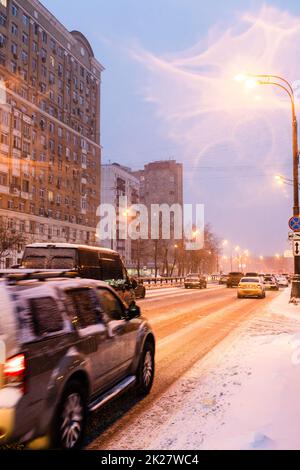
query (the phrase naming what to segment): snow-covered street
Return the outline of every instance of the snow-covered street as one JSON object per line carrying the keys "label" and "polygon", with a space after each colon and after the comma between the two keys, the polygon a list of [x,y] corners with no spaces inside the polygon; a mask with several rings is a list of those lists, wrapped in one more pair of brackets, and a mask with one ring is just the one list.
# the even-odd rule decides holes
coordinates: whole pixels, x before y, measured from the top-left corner
{"label": "snow-covered street", "polygon": [[174,412],[160,430],[157,438],[148,443],[150,449],[299,449],[300,443],[300,306],[288,305],[289,291],[284,291],[267,306],[266,310],[257,315],[232,334],[201,361],[171,388],[164,400],[173,400],[182,389],[187,388],[184,401]]}
{"label": "snow-covered street", "polygon": [[143,401],[136,401],[133,395],[129,394],[94,417],[91,426],[91,435],[96,436],[87,446],[92,449],[157,449],[161,450],[232,449],[296,449],[300,447],[300,404],[298,399],[300,388],[300,305],[289,304],[290,289],[284,289],[279,294],[268,292],[266,300],[238,300],[229,289],[212,288],[205,292],[185,292],[180,289],[171,293],[165,292],[162,297],[157,294],[142,302],[142,307],[154,328],[158,340],[157,349],[157,370],[153,393]]}

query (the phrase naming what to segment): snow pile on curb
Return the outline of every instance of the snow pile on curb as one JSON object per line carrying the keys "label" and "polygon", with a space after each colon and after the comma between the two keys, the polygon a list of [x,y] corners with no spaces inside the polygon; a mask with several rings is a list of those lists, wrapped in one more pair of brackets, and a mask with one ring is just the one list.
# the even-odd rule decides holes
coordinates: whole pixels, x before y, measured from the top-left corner
{"label": "snow pile on curb", "polygon": [[300,305],[288,304],[289,290],[284,291],[267,306],[267,310],[256,316],[242,328],[238,337],[230,338],[214,350],[207,359],[205,372],[202,360],[185,375],[193,384],[192,391],[186,395],[184,403],[174,413],[159,431],[159,435],[148,446],[152,449],[300,449]]}

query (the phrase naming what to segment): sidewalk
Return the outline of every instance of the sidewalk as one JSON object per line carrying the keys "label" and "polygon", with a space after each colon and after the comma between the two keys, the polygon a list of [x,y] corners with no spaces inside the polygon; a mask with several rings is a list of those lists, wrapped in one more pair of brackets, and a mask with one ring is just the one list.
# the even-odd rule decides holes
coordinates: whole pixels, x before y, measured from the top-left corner
{"label": "sidewalk", "polygon": [[[154,449],[300,449],[300,306],[288,305],[290,291],[284,291],[258,315],[248,322],[234,335],[229,337],[202,361],[192,368],[184,378],[184,383],[189,385],[188,390],[180,404],[168,418],[148,447]],[[177,383],[169,392],[172,399],[180,390],[181,385]]]}

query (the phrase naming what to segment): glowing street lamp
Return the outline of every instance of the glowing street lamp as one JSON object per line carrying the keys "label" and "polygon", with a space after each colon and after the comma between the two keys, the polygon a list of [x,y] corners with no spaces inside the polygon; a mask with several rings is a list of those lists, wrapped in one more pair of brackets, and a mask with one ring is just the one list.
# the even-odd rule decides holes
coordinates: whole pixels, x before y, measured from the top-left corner
{"label": "glowing street lamp", "polygon": [[[298,127],[295,109],[295,100],[293,88],[289,82],[284,78],[278,75],[262,74],[239,74],[234,78],[239,82],[244,82],[246,88],[254,88],[255,84],[262,85],[270,85],[278,87],[286,92],[290,98],[292,115],[292,149],[293,171],[293,178],[292,182],[293,186],[293,215],[298,218],[300,214],[299,205],[299,160],[298,137],[297,127]],[[294,277],[292,283],[291,298],[300,298],[300,256],[294,256]]]}

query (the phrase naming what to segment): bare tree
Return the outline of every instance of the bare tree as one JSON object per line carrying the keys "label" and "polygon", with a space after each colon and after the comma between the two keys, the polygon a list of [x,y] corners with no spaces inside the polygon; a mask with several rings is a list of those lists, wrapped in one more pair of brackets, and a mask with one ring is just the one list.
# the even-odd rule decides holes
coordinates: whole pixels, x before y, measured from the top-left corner
{"label": "bare tree", "polygon": [[19,245],[22,245],[25,241],[25,234],[19,231],[14,228],[10,227],[8,220],[3,220],[3,218],[0,222],[0,263],[7,258],[11,252],[17,249]]}

